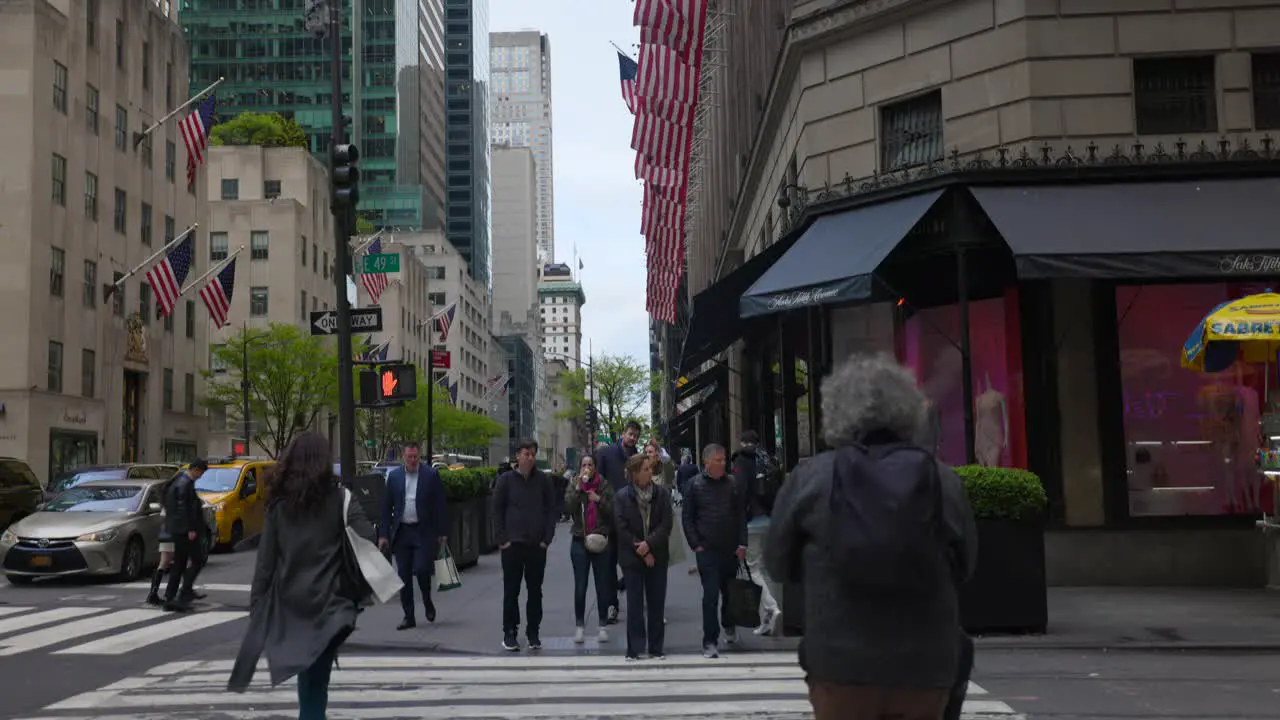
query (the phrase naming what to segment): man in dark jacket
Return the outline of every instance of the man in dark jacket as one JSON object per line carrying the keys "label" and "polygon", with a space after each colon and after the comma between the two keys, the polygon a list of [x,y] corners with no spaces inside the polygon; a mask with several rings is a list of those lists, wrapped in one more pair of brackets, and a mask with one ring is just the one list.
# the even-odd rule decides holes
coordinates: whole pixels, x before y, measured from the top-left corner
{"label": "man in dark jacket", "polygon": [[496,531],[500,551],[503,576],[503,649],[512,652],[519,652],[518,630],[520,621],[519,597],[522,581],[526,588],[526,637],[530,649],[541,649],[539,630],[543,614],[542,601],[542,587],[546,566],[548,548],[552,542],[564,496],[556,497],[553,479],[536,467],[537,442],[526,439],[519,444],[515,469],[501,475],[495,485],[493,500]]}
{"label": "man in dark jacket", "polygon": [[[633,421],[627,423],[621,436],[617,442],[600,446],[595,453],[597,471],[611,487],[615,494],[628,485],[625,467],[627,460],[638,452],[637,444],[641,429],[638,423]],[[618,562],[618,547],[612,542],[608,549],[611,566],[617,568],[618,578],[615,586],[619,594],[625,592],[626,586]],[[619,607],[616,596],[608,611],[608,622],[612,624],[617,622]]]}
{"label": "man in dark jacket", "polygon": [[723,446],[711,444],[702,451],[704,471],[693,479],[683,500],[682,524],[688,544],[694,551],[702,586],[703,656],[709,658],[718,657],[718,645],[721,628],[728,643],[737,643],[736,629],[728,615],[728,588],[746,554],[747,528],[743,493],[733,477],[726,473],[727,452]]}
{"label": "man in dark jacket", "polygon": [[164,500],[166,529],[174,544],[174,551],[169,578],[165,594],[165,609],[171,611],[189,611],[194,595],[193,585],[201,564],[200,535],[207,531],[203,511],[203,503],[197,493],[195,484],[208,468],[208,463],[202,459],[198,459],[170,483]]}
{"label": "man in dark jacket", "polygon": [[691,452],[686,448],[681,455],[681,463],[676,471],[676,485],[682,496],[687,493],[689,484],[699,473],[698,467],[693,461]]}

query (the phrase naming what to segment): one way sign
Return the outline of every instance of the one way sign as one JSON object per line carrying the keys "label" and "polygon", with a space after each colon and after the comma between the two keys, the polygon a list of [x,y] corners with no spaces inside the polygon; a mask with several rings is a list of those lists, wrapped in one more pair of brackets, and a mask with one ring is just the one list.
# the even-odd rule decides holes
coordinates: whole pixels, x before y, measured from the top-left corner
{"label": "one way sign", "polygon": [[[382,312],[380,306],[371,308],[355,309],[350,310],[351,322],[351,328],[353,332],[377,332],[383,330]],[[311,335],[332,335],[338,331],[337,313],[334,309],[325,311],[314,311],[310,312],[311,330]]]}

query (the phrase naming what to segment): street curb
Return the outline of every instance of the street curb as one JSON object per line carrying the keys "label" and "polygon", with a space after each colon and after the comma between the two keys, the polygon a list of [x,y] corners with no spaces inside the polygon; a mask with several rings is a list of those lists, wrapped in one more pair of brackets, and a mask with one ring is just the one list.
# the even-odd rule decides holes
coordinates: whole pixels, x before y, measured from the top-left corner
{"label": "street curb", "polygon": [[977,647],[981,649],[1023,651],[1062,650],[1126,651],[1153,652],[1197,651],[1206,652],[1266,652],[1280,650],[1280,642],[1203,642],[1181,641],[1132,641],[1120,640],[1108,642],[1097,640],[1065,641],[1010,638],[992,638],[974,637]]}

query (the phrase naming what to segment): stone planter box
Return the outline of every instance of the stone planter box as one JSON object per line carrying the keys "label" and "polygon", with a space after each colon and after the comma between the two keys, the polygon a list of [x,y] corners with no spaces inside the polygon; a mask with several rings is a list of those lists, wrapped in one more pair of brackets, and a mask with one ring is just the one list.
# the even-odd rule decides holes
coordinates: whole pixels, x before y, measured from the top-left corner
{"label": "stone planter box", "polygon": [[981,518],[977,520],[979,556],[974,576],[960,590],[961,619],[965,630],[972,634],[999,633],[1029,634],[1044,633],[1047,627],[1047,600],[1044,533],[1043,520],[1021,521]]}
{"label": "stone planter box", "polygon": [[481,498],[480,549],[481,554],[487,554],[496,551],[498,546],[497,537],[496,514],[494,510],[492,494],[488,494]]}
{"label": "stone planter box", "polygon": [[448,503],[449,547],[459,570],[476,565],[480,556],[482,507],[484,503],[484,498],[474,498],[463,501],[452,501]]}

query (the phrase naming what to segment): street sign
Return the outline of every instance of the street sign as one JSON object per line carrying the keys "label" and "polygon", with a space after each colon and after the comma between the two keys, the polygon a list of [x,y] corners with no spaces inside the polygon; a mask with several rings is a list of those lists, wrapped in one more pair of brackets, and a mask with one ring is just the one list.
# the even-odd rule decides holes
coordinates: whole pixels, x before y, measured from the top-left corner
{"label": "street sign", "polygon": [[445,350],[431,350],[430,355],[431,369],[443,369],[447,370],[451,368],[451,355],[449,351]]}
{"label": "street sign", "polygon": [[[383,330],[382,311],[380,307],[354,309],[350,311],[352,331],[377,332]],[[331,335],[337,332],[337,310],[327,310],[310,312],[311,330],[311,335]]]}
{"label": "street sign", "polygon": [[365,255],[363,258],[363,273],[395,273],[400,271],[400,258],[399,254],[391,253]]}

